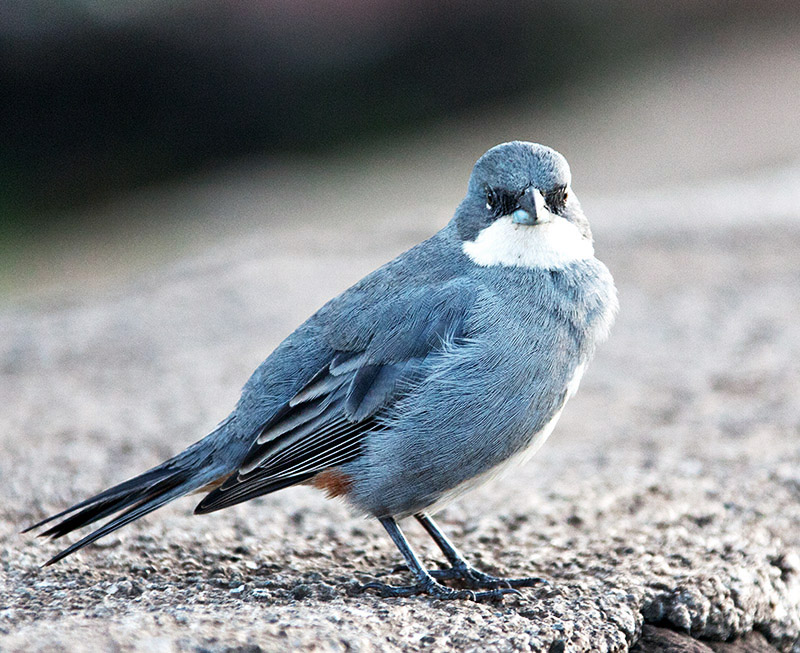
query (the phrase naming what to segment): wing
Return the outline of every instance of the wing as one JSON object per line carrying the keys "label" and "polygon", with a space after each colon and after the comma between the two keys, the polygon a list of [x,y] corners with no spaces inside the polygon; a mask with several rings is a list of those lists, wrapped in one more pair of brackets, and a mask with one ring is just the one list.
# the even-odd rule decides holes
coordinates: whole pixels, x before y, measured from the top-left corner
{"label": "wing", "polygon": [[430,357],[465,339],[467,319],[475,299],[475,291],[467,280],[457,279],[440,285],[424,287],[390,300],[376,301],[365,292],[353,293],[317,316],[333,355],[300,391],[290,399],[263,425],[238,470],[219,487],[207,495],[196,508],[197,513],[211,512],[312,478],[321,472],[350,462],[359,456],[363,439],[367,434],[384,428],[380,417],[389,407],[425,378]]}

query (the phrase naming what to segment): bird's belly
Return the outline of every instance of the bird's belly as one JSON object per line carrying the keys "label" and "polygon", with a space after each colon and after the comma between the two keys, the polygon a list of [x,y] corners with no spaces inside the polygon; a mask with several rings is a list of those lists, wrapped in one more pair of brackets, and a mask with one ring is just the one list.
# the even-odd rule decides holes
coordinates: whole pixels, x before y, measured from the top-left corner
{"label": "bird's belly", "polygon": [[544,426],[530,438],[528,445],[497,465],[482,473],[467,479],[451,489],[446,491],[425,511],[434,513],[442,509],[448,504],[470,491],[491,480],[500,477],[513,468],[526,464],[540,448],[552,433],[563,411],[563,403],[562,406]]}
{"label": "bird's belly", "polygon": [[444,492],[426,511],[434,513],[469,491],[493,479],[501,476],[511,469],[526,464],[541,447],[553,432],[567,402],[576,393],[587,364],[584,362],[577,366],[572,378],[566,388],[564,399],[560,407],[547,423],[530,437],[525,446],[503,461],[482,473],[467,479],[454,487]]}
{"label": "bird's belly", "polygon": [[[421,511],[434,512],[470,490],[498,476],[514,466],[525,463],[536,453],[553,431],[568,399],[576,392],[585,364],[579,364],[563,390],[558,406],[543,425],[530,425],[526,437],[524,427],[515,432],[515,426],[510,424],[509,439],[502,443],[503,452],[471,448],[466,441],[454,439],[450,444],[449,456],[439,457],[438,462],[447,461],[447,467],[430,464],[436,457],[436,449],[424,449],[432,443],[429,437],[409,456],[408,442],[394,436],[389,442],[404,444],[398,455],[388,457],[385,449],[373,448],[381,453],[355,461],[344,471],[357,479],[347,497],[356,509],[375,516],[391,515],[397,518],[407,517]],[[499,444],[482,438],[483,445],[489,447]],[[377,436],[392,434],[390,429]],[[503,437],[504,433],[496,433],[493,437]],[[365,467],[369,470],[368,475],[361,472]]]}

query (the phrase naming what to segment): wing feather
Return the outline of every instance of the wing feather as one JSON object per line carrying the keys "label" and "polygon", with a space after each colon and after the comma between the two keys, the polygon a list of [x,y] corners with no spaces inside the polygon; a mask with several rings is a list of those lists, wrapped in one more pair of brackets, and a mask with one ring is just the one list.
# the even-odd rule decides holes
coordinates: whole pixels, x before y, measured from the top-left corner
{"label": "wing feather", "polygon": [[342,322],[331,316],[326,333],[333,352],[329,361],[263,425],[238,470],[219,487],[209,493],[197,507],[196,512],[210,512],[306,480],[327,469],[345,464],[359,457],[364,438],[370,433],[382,429],[381,414],[427,374],[426,360],[465,336],[466,316],[474,302],[474,294],[460,282],[455,281],[436,288],[423,288],[402,300],[397,299],[383,306],[383,313],[377,313],[381,306],[368,306],[361,329],[354,329],[354,311],[344,307],[338,314]]}

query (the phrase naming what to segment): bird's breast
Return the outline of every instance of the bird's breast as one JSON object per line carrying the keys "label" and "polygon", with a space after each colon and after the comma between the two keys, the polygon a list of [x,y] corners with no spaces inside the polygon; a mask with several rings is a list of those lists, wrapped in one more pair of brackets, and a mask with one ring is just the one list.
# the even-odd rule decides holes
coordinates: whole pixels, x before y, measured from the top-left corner
{"label": "bird's breast", "polygon": [[590,259],[594,254],[592,242],[582,234],[573,224],[562,218],[555,216],[550,221],[530,226],[514,223],[510,215],[498,219],[481,231],[473,241],[465,241],[462,246],[462,250],[471,261],[481,267],[504,266],[546,270],[562,268],[575,262]]}

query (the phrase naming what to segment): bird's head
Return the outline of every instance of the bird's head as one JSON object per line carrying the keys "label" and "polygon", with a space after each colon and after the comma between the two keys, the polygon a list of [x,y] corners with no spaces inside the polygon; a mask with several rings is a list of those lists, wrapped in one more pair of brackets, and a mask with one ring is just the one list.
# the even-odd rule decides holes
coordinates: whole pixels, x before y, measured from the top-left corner
{"label": "bird's head", "polygon": [[549,147],[529,142],[514,141],[496,146],[486,152],[475,164],[470,180],[467,195],[460,205],[454,218],[464,251],[474,262],[482,266],[501,265],[527,267],[556,268],[593,256],[592,237],[588,222],[571,188],[571,175],[568,163],[562,155]]}

